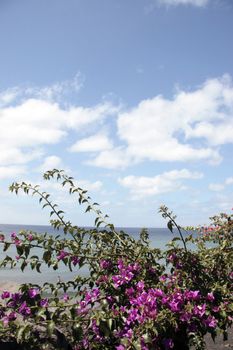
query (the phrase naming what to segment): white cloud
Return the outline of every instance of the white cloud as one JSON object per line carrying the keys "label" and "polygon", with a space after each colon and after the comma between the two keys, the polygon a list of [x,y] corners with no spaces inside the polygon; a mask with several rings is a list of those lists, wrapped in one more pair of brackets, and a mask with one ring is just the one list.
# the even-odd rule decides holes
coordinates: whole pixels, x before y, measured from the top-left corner
{"label": "white cloud", "polygon": [[171,192],[184,189],[184,186],[181,180],[186,179],[200,179],[203,175],[198,172],[191,172],[185,168],[181,170],[174,170],[157,175],[153,177],[133,176],[132,175],[121,178],[118,180],[121,185],[129,189],[131,194],[134,199],[139,199],[145,197],[159,195],[159,194]]}
{"label": "white cloud", "polygon": [[209,1],[210,0],[158,0],[159,4],[175,6],[180,5],[191,5],[199,7],[203,7],[206,6]]}
{"label": "white cloud", "polygon": [[72,79],[54,83],[50,85],[41,87],[28,85],[19,87],[17,86],[12,88],[8,88],[7,90],[0,92],[0,107],[8,105],[13,102],[19,104],[26,100],[31,99],[37,99],[49,101],[58,101],[62,102],[62,99],[74,93],[77,94],[83,85],[84,78],[82,77],[80,73],[77,73]]}
{"label": "white cloud", "polygon": [[[24,179],[25,183],[29,183],[33,186],[39,185],[41,191],[45,191],[51,195],[51,199],[53,203],[57,203],[62,209],[64,204],[69,204],[73,205],[75,201],[75,196],[77,200],[77,195],[70,196],[67,186],[62,186],[60,182],[46,181],[41,181],[41,177],[37,180],[33,180],[33,181],[29,178]],[[93,192],[102,192],[103,184],[101,180],[91,181],[81,178],[74,181],[74,185],[88,191],[88,194],[92,195]],[[21,196],[25,196],[24,192],[20,191],[19,194]],[[11,177],[9,173],[9,177],[15,178],[13,173]]]}
{"label": "white cloud", "polygon": [[94,166],[106,168],[111,169],[115,169],[124,168],[128,166],[130,164],[131,160],[130,156],[127,154],[127,150],[126,150],[121,147],[116,147],[116,148],[100,152],[98,156],[86,162],[86,164],[92,165]]}
{"label": "white cloud", "polygon": [[28,99],[16,105],[0,108],[0,165],[26,163],[34,159],[39,158],[43,154],[42,147],[46,145],[56,144],[66,137],[70,131],[78,131],[92,124],[102,123],[107,116],[115,114],[118,109],[107,102],[92,107],[86,108],[79,106],[71,106],[68,108],[62,108],[58,103],[34,98]]}
{"label": "white cloud", "polygon": [[56,156],[52,155],[54,156],[49,156],[44,159],[44,161],[39,168],[40,171],[44,172],[48,170],[55,169],[61,169],[62,167],[62,161],[60,157]]}
{"label": "white cloud", "polygon": [[22,147],[33,146],[43,144],[51,144],[56,143],[64,137],[69,129],[79,130],[81,128],[89,125],[89,124],[103,120],[107,115],[115,113],[116,109],[111,104],[107,103],[90,108],[78,107],[73,106],[68,109],[62,109],[58,104],[47,101],[34,99],[30,99],[17,106],[5,108],[0,110],[0,142],[5,144],[16,145]]}
{"label": "white cloud", "polygon": [[77,180],[77,185],[83,189],[88,191],[89,192],[94,191],[92,192],[100,191],[102,189],[103,185],[104,184],[100,181],[91,182],[86,180],[79,180],[78,182]]}
{"label": "white cloud", "polygon": [[[177,91],[173,98],[169,99],[160,95],[142,101],[134,108],[124,112],[120,112],[120,107],[113,105],[109,102],[104,102],[92,107],[75,106],[63,106],[52,99],[41,97],[54,95],[49,93],[35,93],[33,98],[26,98],[12,102],[15,96],[20,94],[18,89],[2,91],[2,100],[9,104],[0,106],[0,166],[23,164],[46,156],[44,147],[56,144],[68,138],[70,132],[87,132],[90,125],[92,131],[105,130],[108,117],[118,114],[116,121],[116,133],[113,139],[109,139],[104,131],[85,138],[79,139],[68,149],[72,152],[91,152],[91,157],[85,162],[91,165],[113,169],[122,168],[145,161],[155,161],[168,162],[179,161],[183,162],[192,161],[206,161],[212,164],[218,164],[221,160],[220,150],[222,145],[228,143],[233,143],[233,91],[232,82],[229,76],[225,75],[221,78],[207,80],[203,85],[192,91]],[[50,88],[54,91],[63,91],[55,85]]]}
{"label": "white cloud", "polygon": [[[96,127],[104,123],[105,119],[109,116],[115,115],[120,108],[106,101],[92,107],[86,107],[74,105],[68,105],[64,102],[70,94],[78,92],[82,84],[82,77],[78,73],[73,79],[56,83],[50,86],[42,87],[18,87],[10,88],[0,92],[0,166],[15,166],[19,164],[25,164],[33,160],[41,159],[42,156],[46,157],[45,147],[59,143],[67,137],[71,131],[78,133],[82,130],[92,125]],[[48,163],[59,164],[58,158],[47,157],[41,169],[47,167]]]}
{"label": "white cloud", "polygon": [[111,149],[112,147],[112,143],[106,135],[102,133],[99,133],[83,139],[82,139],[78,141],[68,149],[72,152],[96,152]]}
{"label": "white cloud", "polygon": [[233,177],[228,177],[228,179],[227,177],[223,183],[213,183],[209,184],[209,189],[212,191],[217,191],[215,192],[222,191],[228,186],[233,184]]}
{"label": "white cloud", "polygon": [[81,128],[86,127],[93,123],[103,123],[105,119],[109,116],[114,115],[119,111],[119,107],[117,107],[113,105],[109,102],[105,102],[103,103],[90,108],[86,107],[87,108],[81,107],[73,107],[69,108],[66,112],[66,125],[67,127],[75,130],[79,130]]}
{"label": "white cloud", "polygon": [[207,161],[211,164],[219,164],[222,158],[219,152],[221,145],[228,143],[233,143],[233,89],[232,82],[229,76],[226,75],[221,78],[208,80],[201,86],[193,91],[178,91],[172,99],[167,99],[159,95],[151,99],[141,101],[138,106],[129,111],[120,114],[117,121],[117,130],[120,141],[126,145],[108,151],[101,152],[91,163],[98,166],[112,167],[117,167],[120,165],[125,166],[147,160],[152,161],[164,161],[168,162],[177,161],[185,162],[190,161]]}
{"label": "white cloud", "polygon": [[[78,179],[75,182],[75,186],[78,187],[82,188],[83,190],[87,190],[88,192],[95,191],[95,192],[100,191],[103,187],[103,183],[99,180],[92,182],[88,180]],[[40,188],[45,188],[48,192],[48,190],[53,191],[53,194],[59,194],[59,196],[63,195],[66,196],[67,192],[67,188],[60,185],[62,184],[55,182],[40,182],[40,181],[36,183],[42,187]]]}
{"label": "white cloud", "polygon": [[3,179],[14,178],[14,179],[20,175],[25,174],[26,172],[26,168],[23,166],[11,166],[3,167],[5,166],[0,166],[0,177],[1,181]]}
{"label": "white cloud", "polygon": [[233,204],[232,201],[232,194],[231,192],[230,196],[225,194],[219,193],[216,195],[215,202],[216,202],[219,209],[220,210],[225,212],[229,212],[227,211],[231,210]]}
{"label": "white cloud", "polygon": [[223,184],[215,183],[211,183],[213,184],[209,184],[209,188],[211,191],[215,191],[216,192],[224,190],[225,186]]}
{"label": "white cloud", "polygon": [[51,85],[43,87],[28,87],[24,92],[25,95],[32,96],[40,99],[55,100],[57,101],[59,99],[65,95],[69,95],[73,92],[78,93],[81,88],[83,85],[83,81],[84,79],[79,72],[72,79],[63,81],[61,82],[57,82]]}
{"label": "white cloud", "polygon": [[228,177],[225,181],[226,186],[227,185],[229,185],[233,184],[233,177]]}
{"label": "white cloud", "polygon": [[23,151],[19,148],[13,146],[13,147],[7,144],[3,144],[3,143],[0,139],[0,166],[3,166],[13,164],[23,164],[29,162],[33,160],[41,157],[43,153],[40,149],[34,149],[32,148],[29,153],[29,151]]}
{"label": "white cloud", "polygon": [[7,91],[0,92],[0,107],[3,107],[9,104],[15,100],[18,94],[18,88],[14,88],[10,89],[5,90]]}

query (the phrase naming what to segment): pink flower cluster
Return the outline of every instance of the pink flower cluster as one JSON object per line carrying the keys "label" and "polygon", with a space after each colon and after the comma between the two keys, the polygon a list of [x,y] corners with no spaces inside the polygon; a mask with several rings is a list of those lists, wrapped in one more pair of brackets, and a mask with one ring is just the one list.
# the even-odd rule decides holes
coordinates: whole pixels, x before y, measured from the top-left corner
{"label": "pink flower cluster", "polygon": [[22,242],[17,236],[15,232],[13,232],[12,234],[11,232],[11,237],[12,243],[16,245],[16,246],[20,246]]}
{"label": "pink flower cluster", "polygon": [[117,265],[119,272],[119,274],[112,276],[112,280],[114,284],[114,287],[117,288],[121,286],[129,283],[141,269],[138,263],[131,264],[127,265],[125,265],[122,259],[119,259],[118,261],[118,265]]}
{"label": "pink flower cluster", "polygon": [[64,250],[60,250],[59,254],[57,256],[57,260],[59,261],[63,261],[65,258],[70,257],[70,259],[74,266],[76,266],[80,261],[80,259],[76,256],[72,256],[71,253],[69,253]]}
{"label": "pink flower cluster", "polygon": [[[196,332],[200,326],[207,332],[215,329],[218,325],[218,318],[219,312],[224,311],[226,304],[220,302],[211,291],[204,294],[199,290],[194,290],[182,289],[177,286],[178,276],[174,275],[162,275],[160,279],[161,288],[148,288],[144,279],[139,280],[140,272],[142,268],[137,262],[133,264],[127,264],[121,258],[118,262],[115,270],[112,265],[105,261],[100,261],[100,266],[105,270],[110,268],[113,273],[111,276],[103,275],[105,282],[100,283],[100,289],[96,295],[86,294],[85,302],[91,300],[92,304],[103,292],[105,298],[109,303],[109,309],[112,313],[112,317],[120,322],[122,326],[114,331],[117,343],[115,350],[124,350],[135,338],[138,328],[151,323],[158,327],[162,314],[171,314],[175,317],[177,326],[172,330],[170,339],[166,333],[152,334],[152,343],[155,349],[172,349],[174,345],[173,339],[182,329],[186,329],[189,333]],[[96,325],[92,327],[92,332],[96,334],[96,340],[100,339],[100,330]],[[148,350],[149,348],[143,338],[140,338],[141,349]],[[110,295],[111,285],[115,288],[115,295]],[[123,338],[128,340],[127,346],[120,343]],[[120,304],[117,295],[123,295]],[[172,256],[171,260],[176,259],[176,256]],[[103,336],[100,342],[104,342]]]}
{"label": "pink flower cluster", "polygon": [[[1,299],[5,301],[5,307],[2,307],[0,315],[0,320],[2,320],[4,325],[6,325],[11,321],[15,321],[18,317],[23,316],[24,318],[32,315],[32,301],[37,298],[37,295],[39,297],[40,301],[40,306],[46,306],[46,304],[45,299],[41,299],[40,297],[40,293],[39,289],[35,288],[29,288],[27,294],[24,294],[19,292],[15,293],[11,293],[8,291],[4,291],[1,295]],[[15,311],[11,311],[11,309],[13,310]]]}

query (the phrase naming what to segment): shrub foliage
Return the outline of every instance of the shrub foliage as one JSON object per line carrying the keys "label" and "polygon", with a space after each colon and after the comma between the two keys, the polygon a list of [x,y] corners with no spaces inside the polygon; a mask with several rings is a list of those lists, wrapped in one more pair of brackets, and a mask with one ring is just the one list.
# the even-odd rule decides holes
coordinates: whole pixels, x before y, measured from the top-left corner
{"label": "shrub foliage", "polygon": [[[65,219],[65,213],[52,203],[49,194],[41,191],[39,186],[23,183],[13,183],[10,187],[10,191],[16,193],[22,191],[30,195],[37,196],[42,206],[50,209],[51,225],[58,230],[58,236],[26,231],[12,233],[10,239],[0,234],[0,241],[6,256],[1,262],[1,268],[10,267],[20,267],[23,272],[27,267],[40,274],[42,264],[56,271],[62,263],[71,271],[75,271],[75,278],[67,282],[36,284],[22,284],[17,292],[4,291],[1,296],[0,309],[0,341],[21,344],[21,349],[70,349],[74,350],[91,349],[141,350],[160,349],[188,349],[192,346],[198,350],[205,349],[204,335],[210,333],[213,339],[221,332],[225,339],[233,318],[233,287],[232,218],[223,213],[212,218],[212,224],[207,228],[187,228],[189,234],[177,224],[175,215],[165,206],[160,207],[160,212],[167,222],[168,229],[174,233],[174,239],[168,244],[165,252],[151,247],[147,230],[143,228],[137,241],[125,232],[116,230],[113,224],[108,223],[108,216],[102,213],[97,203],[92,202],[86,191],[75,185],[74,180],[62,171],[55,169],[44,174],[44,180],[56,180],[72,195],[76,197],[80,205],[84,205],[86,212],[93,212],[95,216],[95,228],[87,229],[76,226]],[[7,255],[7,251],[10,246],[14,246],[17,252],[16,258]],[[88,269],[84,277],[80,272],[84,266]],[[41,254],[35,254],[40,248]]]}

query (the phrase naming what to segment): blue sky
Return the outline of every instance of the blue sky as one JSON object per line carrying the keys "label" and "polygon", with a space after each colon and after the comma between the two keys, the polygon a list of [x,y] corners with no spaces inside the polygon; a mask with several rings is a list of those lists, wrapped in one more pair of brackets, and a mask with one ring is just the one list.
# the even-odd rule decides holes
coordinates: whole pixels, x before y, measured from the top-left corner
{"label": "blue sky", "polygon": [[223,0],[28,0],[0,0],[0,41],[1,45],[0,90],[0,223],[46,224],[49,220],[47,211],[41,211],[35,199],[8,194],[8,186],[14,181],[24,180],[40,184],[66,210],[68,219],[79,225],[92,225],[93,217],[86,214],[54,183],[43,183],[42,172],[55,167],[63,169],[76,178],[78,184],[89,190],[91,197],[97,201],[117,226],[165,226],[157,211],[160,204],[165,204],[177,213],[181,224],[203,224],[208,222],[208,217],[222,211],[230,212],[232,207],[233,179],[233,163],[232,159],[233,143],[233,48],[232,44],[233,24],[233,6],[231,1]]}

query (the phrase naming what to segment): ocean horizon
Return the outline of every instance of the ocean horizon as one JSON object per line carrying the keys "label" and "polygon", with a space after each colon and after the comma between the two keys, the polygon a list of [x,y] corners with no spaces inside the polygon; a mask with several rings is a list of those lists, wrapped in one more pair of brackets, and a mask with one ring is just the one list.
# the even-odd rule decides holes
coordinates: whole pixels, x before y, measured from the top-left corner
{"label": "ocean horizon", "polygon": [[[9,267],[4,268],[0,268],[0,278],[2,282],[32,283],[43,283],[47,281],[51,282],[55,282],[59,280],[66,281],[74,278],[76,274],[84,275],[88,272],[86,268],[76,269],[72,272],[62,263],[59,264],[59,269],[54,271],[52,268],[48,268],[44,266],[41,267],[41,273],[26,267],[23,273],[18,266],[11,270]],[[60,230],[55,230],[51,225],[39,225],[5,224],[0,224],[0,233],[5,234],[6,238],[10,238],[11,233],[15,231],[16,235],[20,230],[27,230],[40,233],[48,233],[56,236],[59,235],[63,238],[65,234]],[[149,235],[150,245],[154,248],[165,249],[168,242],[177,235],[176,233],[172,234],[167,228],[147,228]],[[142,228],[136,227],[115,227],[118,231],[122,230],[132,236],[133,238],[138,239]],[[7,252],[3,252],[3,249],[0,249],[0,261],[7,255],[15,257],[17,254],[15,247],[10,247]],[[33,255],[39,255],[41,251],[37,248],[35,248]],[[86,227],[87,229],[92,227]]]}

